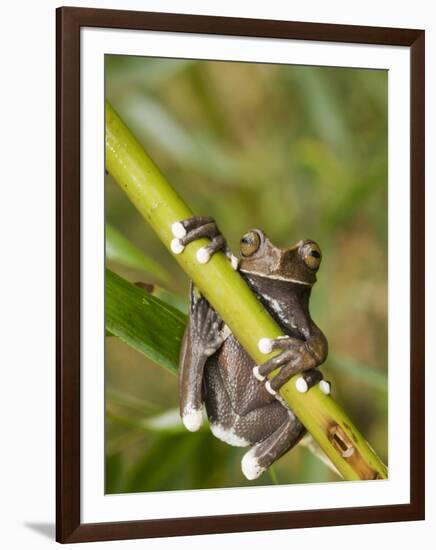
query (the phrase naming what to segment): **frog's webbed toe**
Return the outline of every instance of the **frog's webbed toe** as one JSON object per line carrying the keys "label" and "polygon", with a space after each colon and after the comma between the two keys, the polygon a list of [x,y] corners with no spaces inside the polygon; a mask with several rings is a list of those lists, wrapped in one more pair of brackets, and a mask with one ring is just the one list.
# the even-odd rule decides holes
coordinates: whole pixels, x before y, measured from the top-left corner
{"label": "frog's webbed toe", "polygon": [[197,251],[196,257],[198,262],[202,264],[206,264],[214,254],[220,250],[224,252],[229,259],[234,270],[238,268],[238,260],[231,252],[227,245],[225,238],[221,233],[214,219],[208,216],[194,216],[187,219],[175,222],[171,226],[171,230],[174,238],[171,243],[171,249],[174,254],[181,254],[189,243],[202,238],[209,238],[211,242]]}
{"label": "frog's webbed toe", "polygon": [[228,328],[215,310],[210,305],[197,288],[191,282],[190,297],[190,317],[191,341],[197,356],[209,357],[216,352],[230,333]]}

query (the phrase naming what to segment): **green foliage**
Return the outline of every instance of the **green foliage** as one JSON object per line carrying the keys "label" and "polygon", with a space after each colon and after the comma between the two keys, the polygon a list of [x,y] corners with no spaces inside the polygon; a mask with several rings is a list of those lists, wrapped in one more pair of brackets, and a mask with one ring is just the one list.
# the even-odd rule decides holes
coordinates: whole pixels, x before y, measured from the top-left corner
{"label": "green foliage", "polygon": [[[330,359],[322,371],[333,384],[333,395],[387,460],[387,71],[360,69],[284,66],[107,56],[106,87],[108,98],[167,176],[197,213],[214,215],[235,253],[241,235],[250,227],[262,227],[278,245],[288,246],[302,238],[315,238],[323,249],[323,262],[311,300],[311,314],[329,338]],[[157,337],[149,326],[156,318],[142,311],[139,295],[161,300],[146,302],[154,308],[163,301],[186,312],[187,279],[108,175],[106,190],[106,221],[149,258],[154,258],[169,277],[165,282],[152,269],[107,255],[108,266],[128,281],[160,281],[150,295],[134,287],[136,315],[142,321],[147,343],[141,342],[142,332],[127,326],[129,315],[124,315],[125,330],[135,348],[118,338],[108,338],[106,347],[107,437],[107,492],[165,490],[252,485],[241,476],[239,463],[243,450],[231,448],[212,437],[206,429],[197,434],[167,430],[162,434],[146,425],[147,421],[177,408],[176,352],[151,351]],[[298,448],[279,460],[274,468],[279,483],[313,482],[338,479],[304,448]],[[154,454],[167,464],[154,482],[146,464]],[[125,304],[124,291],[133,299],[130,285],[117,285],[119,306]],[[266,474],[253,484],[266,485],[273,482]],[[169,449],[174,448],[172,465],[164,461]],[[154,365],[162,359],[171,373]],[[133,399],[137,408],[127,404]]]}
{"label": "green foliage", "polygon": [[170,279],[168,272],[157,262],[151,258],[146,256],[142,251],[126,238],[110,224],[106,224],[106,258],[120,264],[133,268],[138,269],[164,283],[168,283]]}
{"label": "green foliage", "polygon": [[158,364],[175,373],[181,341],[186,318],[180,311],[152,296],[142,289],[124,280],[114,273],[107,269],[106,274],[106,330],[139,351]]}

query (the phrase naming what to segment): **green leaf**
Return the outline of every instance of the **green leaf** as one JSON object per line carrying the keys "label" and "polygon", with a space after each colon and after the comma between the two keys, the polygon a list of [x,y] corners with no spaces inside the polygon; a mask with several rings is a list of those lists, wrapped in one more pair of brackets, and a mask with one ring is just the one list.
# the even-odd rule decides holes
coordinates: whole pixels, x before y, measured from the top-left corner
{"label": "green leaf", "polygon": [[152,294],[166,304],[168,304],[185,314],[188,312],[188,301],[187,297],[180,296],[161,287],[156,285],[153,289],[151,293]]}
{"label": "green leaf", "polygon": [[132,243],[110,224],[106,223],[106,257],[111,260],[129,267],[141,270],[159,279],[160,281],[169,283],[170,277],[166,270],[151,258],[144,255],[143,252]]}
{"label": "green leaf", "polygon": [[106,269],[106,330],[119,338],[161,366],[165,367],[173,373],[177,371],[179,351],[186,321],[186,316],[178,310],[146,292],[142,289],[128,282],[108,269]]}

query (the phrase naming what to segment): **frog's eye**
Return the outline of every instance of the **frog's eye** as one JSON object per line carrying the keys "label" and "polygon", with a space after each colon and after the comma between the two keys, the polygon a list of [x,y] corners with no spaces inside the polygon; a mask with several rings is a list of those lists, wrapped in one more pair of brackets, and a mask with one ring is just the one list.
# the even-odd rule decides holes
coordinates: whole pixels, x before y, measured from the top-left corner
{"label": "frog's eye", "polygon": [[250,231],[241,238],[240,244],[241,254],[246,257],[253,255],[259,248],[261,243],[260,237],[258,233],[254,231]]}
{"label": "frog's eye", "polygon": [[305,262],[306,266],[312,270],[318,270],[321,262],[322,257],[320,248],[313,240],[308,242],[304,243],[300,250],[300,253],[304,262]]}

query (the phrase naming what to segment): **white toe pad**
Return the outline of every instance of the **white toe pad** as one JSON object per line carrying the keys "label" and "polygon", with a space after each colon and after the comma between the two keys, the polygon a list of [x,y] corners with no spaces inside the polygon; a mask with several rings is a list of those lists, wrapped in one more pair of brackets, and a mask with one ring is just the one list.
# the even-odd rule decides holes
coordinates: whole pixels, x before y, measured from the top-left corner
{"label": "white toe pad", "polygon": [[248,480],[253,480],[259,477],[263,473],[264,469],[259,464],[257,459],[254,455],[252,451],[248,451],[243,457],[241,463],[241,468],[244,475]]}
{"label": "white toe pad", "polygon": [[265,387],[268,392],[272,395],[276,395],[278,393],[273,389],[271,388],[270,381],[268,381],[265,383]]}
{"label": "white toe pad", "polygon": [[200,410],[192,410],[191,412],[187,413],[182,416],[182,421],[187,430],[193,432],[198,431],[202,424],[203,420],[202,411]]}
{"label": "white toe pad", "polygon": [[205,248],[201,248],[197,251],[196,256],[197,260],[200,264],[204,264],[208,263],[209,259],[210,259],[210,255],[209,251]]}
{"label": "white toe pad", "polygon": [[267,354],[271,352],[272,350],[273,340],[269,338],[261,338],[258,342],[258,348],[262,353]]}
{"label": "white toe pad", "polygon": [[178,238],[182,238],[187,234],[186,230],[181,222],[174,222],[171,226],[171,230],[174,237]]}
{"label": "white toe pad", "polygon": [[238,269],[239,261],[237,257],[232,254],[230,258],[230,262],[233,269],[236,270]]}
{"label": "white toe pad", "polygon": [[266,380],[265,379],[265,376],[262,376],[259,372],[259,366],[255,366],[253,369],[253,374],[257,380],[262,381]]}
{"label": "white toe pad", "polygon": [[329,395],[331,392],[330,383],[325,380],[321,380],[319,383],[319,388],[325,395]]}
{"label": "white toe pad", "polygon": [[170,248],[171,246],[171,251],[175,254],[180,254],[182,253],[184,249],[184,244],[183,246],[178,238],[174,238],[171,242]]}
{"label": "white toe pad", "polygon": [[308,385],[306,381],[303,377],[300,377],[296,380],[295,385],[296,389],[301,393],[304,393],[308,391]]}

